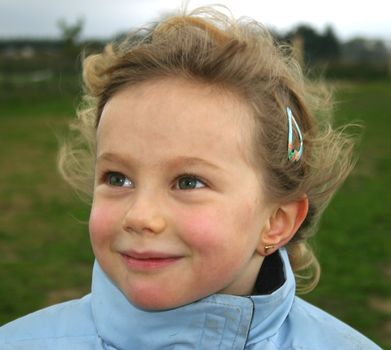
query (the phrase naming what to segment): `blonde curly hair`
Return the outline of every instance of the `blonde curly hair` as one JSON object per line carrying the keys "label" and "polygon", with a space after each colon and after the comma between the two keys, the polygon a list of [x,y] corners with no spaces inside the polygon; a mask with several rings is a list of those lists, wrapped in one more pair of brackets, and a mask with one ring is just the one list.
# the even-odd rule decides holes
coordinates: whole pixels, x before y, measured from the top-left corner
{"label": "blonde curly hair", "polygon": [[[59,167],[64,179],[80,192],[92,196],[93,191],[96,129],[104,106],[110,97],[122,88],[153,79],[176,76],[225,88],[241,96],[252,109],[256,127],[253,140],[255,163],[261,165],[268,193],[272,200],[283,202],[295,201],[306,194],[309,201],[309,211],[305,221],[287,247],[290,259],[296,278],[298,292],[308,292],[317,285],[320,275],[320,266],[307,240],[315,233],[321,215],[335,191],[345,179],[353,167],[352,154],[354,142],[342,129],[334,130],[331,126],[331,108],[326,108],[331,98],[319,84],[310,83],[306,80],[289,47],[277,44],[269,32],[260,24],[252,20],[243,18],[236,20],[215,8],[207,7],[165,18],[148,28],[132,33],[120,42],[108,44],[102,53],[89,56],[84,59],[83,76],[85,91],[84,99],[78,111],[78,120],[71,125],[76,133],[72,140],[61,148],[59,156]],[[287,159],[287,105],[291,109],[302,132],[304,143],[302,158],[297,163]]]}

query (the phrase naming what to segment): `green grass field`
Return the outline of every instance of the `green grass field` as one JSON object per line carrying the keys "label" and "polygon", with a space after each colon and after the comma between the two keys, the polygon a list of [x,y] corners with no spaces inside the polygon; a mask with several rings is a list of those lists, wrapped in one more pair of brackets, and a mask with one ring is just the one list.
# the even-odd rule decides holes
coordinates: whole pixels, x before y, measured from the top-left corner
{"label": "green grass field", "polygon": [[[52,85],[44,83],[36,83],[28,85],[1,85],[0,108],[0,282],[0,324],[42,307],[81,296],[89,291],[93,257],[89,244],[87,224],[88,216],[88,204],[83,204],[61,179],[56,170],[57,137],[64,134],[77,102],[77,88],[68,89],[70,82],[66,79],[61,79]],[[360,149],[360,160],[352,175],[333,200],[325,215],[319,232],[314,242],[323,270],[321,281],[317,289],[304,298],[345,321],[377,342],[386,349],[391,349],[391,251],[390,188],[389,117],[391,113],[391,82],[338,83],[336,121],[340,123],[351,121],[361,121],[365,127]]]}

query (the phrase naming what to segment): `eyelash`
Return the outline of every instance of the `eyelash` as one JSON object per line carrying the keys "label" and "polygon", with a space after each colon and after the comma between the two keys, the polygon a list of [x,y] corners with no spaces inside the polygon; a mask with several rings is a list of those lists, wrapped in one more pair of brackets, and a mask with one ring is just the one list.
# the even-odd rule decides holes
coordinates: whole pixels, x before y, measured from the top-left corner
{"label": "eyelash", "polygon": [[[190,173],[184,173],[175,178],[174,185],[175,189],[186,191],[191,190],[203,188],[208,186],[207,182],[203,179],[201,178],[197,175]],[[103,173],[102,178],[102,182],[106,184],[111,187],[118,187],[120,188],[125,186],[117,186],[109,183],[109,180],[110,176],[115,175],[119,176],[124,178],[124,181],[128,181],[132,183],[134,183],[128,177],[120,172],[112,171],[108,171]],[[198,187],[187,189],[183,189],[179,188],[179,181],[185,179],[190,179],[202,184],[202,187]]]}

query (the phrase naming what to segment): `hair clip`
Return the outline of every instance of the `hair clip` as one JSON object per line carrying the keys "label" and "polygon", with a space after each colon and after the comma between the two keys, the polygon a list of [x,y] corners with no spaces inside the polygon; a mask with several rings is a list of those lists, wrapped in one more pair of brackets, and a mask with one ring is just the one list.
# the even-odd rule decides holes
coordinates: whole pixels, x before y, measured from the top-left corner
{"label": "hair clip", "polygon": [[[296,161],[300,160],[303,150],[303,140],[301,131],[294,117],[290,108],[291,107],[286,108],[288,120],[288,160],[292,161]],[[300,146],[299,149],[294,149],[293,142],[293,137],[292,120],[299,139]]]}

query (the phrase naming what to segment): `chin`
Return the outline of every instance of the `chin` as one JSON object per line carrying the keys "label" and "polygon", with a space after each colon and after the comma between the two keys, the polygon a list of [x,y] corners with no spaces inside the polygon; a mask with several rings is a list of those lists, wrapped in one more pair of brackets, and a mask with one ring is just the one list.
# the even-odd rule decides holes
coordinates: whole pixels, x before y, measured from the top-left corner
{"label": "chin", "polygon": [[176,300],[166,300],[161,298],[156,298],[144,296],[139,297],[127,296],[128,300],[136,307],[143,310],[148,311],[162,311],[176,308],[188,304],[185,302],[180,302]]}
{"label": "chin", "polygon": [[170,295],[168,293],[164,293],[164,291],[159,291],[153,294],[150,290],[147,294],[144,290],[144,292],[133,293],[125,293],[125,295],[129,301],[136,307],[143,310],[148,311],[162,311],[176,308],[192,303],[198,299],[186,298],[178,298],[178,294]]}

